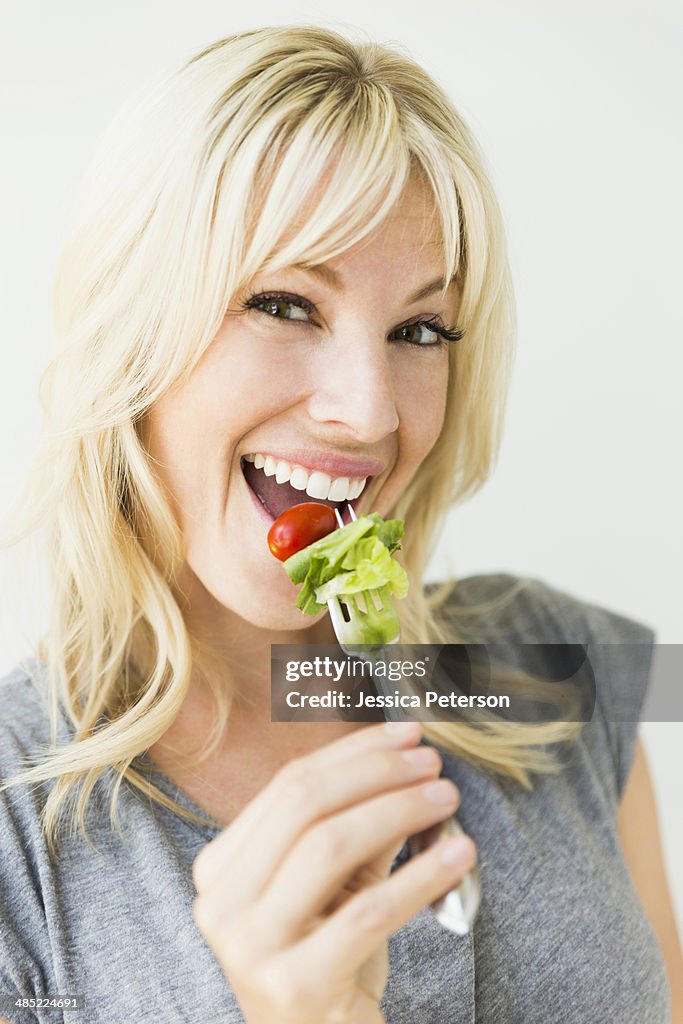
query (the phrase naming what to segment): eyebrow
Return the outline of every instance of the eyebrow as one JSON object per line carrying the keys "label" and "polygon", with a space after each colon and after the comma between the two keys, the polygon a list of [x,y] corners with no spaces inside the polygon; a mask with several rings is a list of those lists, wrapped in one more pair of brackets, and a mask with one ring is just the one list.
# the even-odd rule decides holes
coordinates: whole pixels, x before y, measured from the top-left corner
{"label": "eyebrow", "polygon": [[[295,263],[294,268],[313,274],[318,277],[333,289],[337,291],[343,290],[343,285],[340,277],[334,270],[324,264]],[[436,292],[445,290],[457,281],[455,274],[445,286],[442,278],[438,278],[428,283],[416,291],[407,301],[408,305],[418,302]]]}

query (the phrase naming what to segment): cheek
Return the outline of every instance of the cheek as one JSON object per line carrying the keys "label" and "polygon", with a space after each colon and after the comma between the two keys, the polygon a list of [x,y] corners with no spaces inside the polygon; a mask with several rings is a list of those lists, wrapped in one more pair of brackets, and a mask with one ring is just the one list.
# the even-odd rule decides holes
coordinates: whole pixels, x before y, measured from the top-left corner
{"label": "cheek", "polygon": [[292,390],[285,375],[264,358],[256,345],[247,344],[248,339],[237,337],[223,338],[220,334],[204,355],[184,385],[162,397],[151,410],[148,419],[149,446],[154,457],[170,470],[176,469],[187,473],[189,477],[201,477],[203,468],[214,474],[216,463],[227,464],[235,446],[253,426],[274,416],[290,403]]}
{"label": "cheek", "polygon": [[300,385],[305,375],[305,365],[299,366],[283,363],[283,357],[277,346],[258,336],[255,332],[230,325],[230,330],[219,333],[193,374],[189,399],[193,404],[198,423],[206,427],[207,437],[222,442],[227,453],[251,429],[284,413],[300,399],[297,381]]}
{"label": "cheek", "polygon": [[148,415],[146,426],[146,445],[152,459],[152,471],[163,486],[177,522],[188,538],[195,534],[199,512],[205,520],[220,516],[228,483],[233,448],[246,428],[245,417],[248,413],[243,400],[227,401],[220,376],[205,377],[201,366],[184,387],[166,395],[157,402]]}
{"label": "cheek", "polygon": [[[402,368],[397,387],[398,410],[400,419],[400,451],[412,461],[422,461],[437,441],[443,426],[447,402],[449,373],[447,351],[442,351],[433,357],[430,353],[418,354],[413,358],[412,365]],[[426,366],[413,366],[419,358],[423,359]]]}

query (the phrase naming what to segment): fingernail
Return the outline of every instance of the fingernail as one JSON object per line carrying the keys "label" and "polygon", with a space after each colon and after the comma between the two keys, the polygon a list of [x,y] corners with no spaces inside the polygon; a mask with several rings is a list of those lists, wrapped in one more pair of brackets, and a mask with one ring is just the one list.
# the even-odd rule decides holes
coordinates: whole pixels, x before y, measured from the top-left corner
{"label": "fingernail", "polygon": [[435,766],[438,762],[437,756],[434,750],[427,746],[418,746],[401,751],[401,757],[413,766],[419,769]]}
{"label": "fingernail", "polygon": [[439,844],[439,858],[441,862],[450,866],[459,866],[466,862],[470,857],[471,843],[467,837],[450,838]]}
{"label": "fingernail", "polygon": [[431,802],[439,804],[446,804],[455,802],[457,794],[454,784],[447,779],[440,779],[429,783],[423,787],[424,796]]}
{"label": "fingernail", "polygon": [[415,727],[421,723],[406,720],[404,721],[389,721],[384,724],[384,729],[388,732],[397,736],[407,736],[412,735],[415,731]]}

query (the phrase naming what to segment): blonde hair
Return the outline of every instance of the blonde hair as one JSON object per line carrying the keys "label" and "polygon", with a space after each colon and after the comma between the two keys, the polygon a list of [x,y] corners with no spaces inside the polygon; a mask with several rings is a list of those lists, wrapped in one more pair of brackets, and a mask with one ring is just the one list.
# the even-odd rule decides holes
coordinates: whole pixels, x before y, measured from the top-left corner
{"label": "blonde hair", "polygon": [[[205,671],[218,705],[215,744],[229,715],[230,699],[211,672],[211,655],[188,630],[173,588],[183,557],[183,538],[145,450],[140,425],[155,400],[190,374],[218,331],[232,297],[260,268],[324,262],[351,247],[381,223],[416,172],[430,184],[441,220],[447,276],[458,276],[465,340],[450,349],[449,400],[442,434],[393,511],[407,522],[402,559],[414,584],[399,608],[405,642],[458,642],[457,614],[438,619],[453,583],[428,597],[419,584],[447,508],[475,493],[487,479],[499,451],[514,344],[514,305],[501,215],[474,138],[441,89],[407,56],[371,42],[356,43],[322,28],[289,25],[246,32],[218,41],[127,105],[106,132],[84,182],[77,215],[56,275],[54,313],[57,352],[40,380],[44,441],[17,507],[24,523],[17,540],[43,528],[51,574],[51,619],[38,653],[48,668],[44,696],[50,710],[52,747],[41,763],[3,783],[55,781],[43,809],[43,826],[53,852],[61,814],[72,801],[71,829],[79,825],[86,839],[85,808],[98,780],[111,777],[111,826],[118,828],[117,798],[123,780],[185,817],[197,819],[153,785],[133,762],[169,729],[187,694],[193,665]],[[580,727],[573,723],[541,724],[426,724],[426,737],[477,765],[531,786],[530,773],[560,770],[545,745],[574,737]],[[74,741],[57,748],[57,723],[60,704],[74,728]],[[154,652],[147,671],[135,675],[132,653],[137,642]],[[322,179],[329,186],[301,224],[296,217]]]}

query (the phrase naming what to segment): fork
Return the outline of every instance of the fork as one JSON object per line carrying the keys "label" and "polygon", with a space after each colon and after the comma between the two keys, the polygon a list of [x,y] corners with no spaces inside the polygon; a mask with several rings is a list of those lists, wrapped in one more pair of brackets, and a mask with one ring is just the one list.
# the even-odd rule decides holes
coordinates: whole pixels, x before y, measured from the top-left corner
{"label": "fork", "polygon": [[[397,643],[400,639],[400,621],[393,605],[388,585],[381,588],[359,593],[332,597],[327,602],[331,621],[341,649],[346,653],[370,664],[372,670],[379,661],[384,661],[385,647]],[[476,864],[464,877],[459,885],[431,904],[435,916],[444,927],[459,935],[464,935],[470,931],[479,908],[481,893],[481,884],[478,866]],[[370,645],[359,642],[358,637],[363,635],[363,616],[367,615],[366,601],[372,601],[378,611],[384,609],[387,614],[392,616],[392,638],[384,644]],[[465,834],[454,815],[441,824],[438,839]],[[416,855],[429,844],[426,839],[429,829],[408,839],[409,855]],[[406,720],[400,709],[385,706],[384,713],[388,720]],[[387,676],[376,676],[373,671],[373,680],[379,692],[387,696]],[[348,503],[349,513],[352,521],[358,520],[353,507]],[[334,509],[339,526],[344,525],[339,509]]]}

